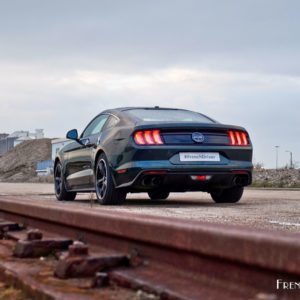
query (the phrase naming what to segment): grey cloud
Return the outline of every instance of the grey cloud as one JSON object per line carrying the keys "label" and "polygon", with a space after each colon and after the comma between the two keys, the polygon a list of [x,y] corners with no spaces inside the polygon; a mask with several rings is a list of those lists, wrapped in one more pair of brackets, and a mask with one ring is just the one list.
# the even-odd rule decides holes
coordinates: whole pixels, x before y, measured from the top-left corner
{"label": "grey cloud", "polygon": [[138,69],[187,64],[218,69],[245,70],[271,72],[299,73],[299,64],[297,57],[299,50],[299,26],[298,13],[300,6],[299,1],[277,1],[271,0],[253,1],[70,1],[11,1],[2,3],[0,11],[0,32],[2,39],[1,53],[12,59],[17,58],[62,63],[68,66],[81,65],[111,68],[119,66],[124,69]]}

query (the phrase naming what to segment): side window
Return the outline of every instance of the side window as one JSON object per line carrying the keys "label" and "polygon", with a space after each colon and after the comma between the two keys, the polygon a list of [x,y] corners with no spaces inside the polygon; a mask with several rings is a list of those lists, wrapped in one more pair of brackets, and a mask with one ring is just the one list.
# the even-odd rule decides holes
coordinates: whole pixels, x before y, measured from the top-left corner
{"label": "side window", "polygon": [[82,138],[90,136],[101,132],[101,130],[109,116],[107,115],[101,115],[97,117],[96,117],[88,126],[85,130],[82,135]]}
{"label": "side window", "polygon": [[105,130],[113,127],[116,126],[116,125],[119,121],[119,119],[113,116],[110,116],[105,125],[105,129],[104,127]]}

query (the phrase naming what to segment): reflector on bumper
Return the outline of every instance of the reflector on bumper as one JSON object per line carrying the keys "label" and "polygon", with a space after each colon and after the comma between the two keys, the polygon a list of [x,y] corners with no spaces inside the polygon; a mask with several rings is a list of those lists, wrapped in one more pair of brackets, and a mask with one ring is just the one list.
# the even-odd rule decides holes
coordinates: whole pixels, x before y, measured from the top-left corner
{"label": "reflector on bumper", "polygon": [[191,179],[194,180],[209,180],[213,177],[210,175],[191,175]]}

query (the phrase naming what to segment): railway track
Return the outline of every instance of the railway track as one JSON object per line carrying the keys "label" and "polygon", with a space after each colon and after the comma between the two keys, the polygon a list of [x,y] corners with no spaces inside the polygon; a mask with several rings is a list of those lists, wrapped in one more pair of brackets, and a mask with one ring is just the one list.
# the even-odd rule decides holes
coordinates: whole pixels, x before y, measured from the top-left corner
{"label": "railway track", "polygon": [[[218,225],[178,219],[123,213],[94,211],[89,207],[71,207],[67,204],[58,206],[53,203],[31,200],[27,198],[22,200],[9,196],[0,196],[0,218],[33,227],[38,229],[57,240],[61,235],[72,241],[81,239],[93,249],[93,257],[106,260],[110,257],[123,262],[110,265],[98,270],[105,270],[109,281],[122,288],[144,291],[159,299],[296,299],[300,299],[300,290],[297,285],[300,281],[300,235],[273,231],[266,231],[242,227]],[[52,293],[49,284],[43,294],[51,299],[68,299],[66,295]],[[26,240],[24,229],[20,234],[15,232],[10,235],[18,241]],[[92,290],[96,295],[99,289],[91,288],[78,298],[88,297]],[[90,274],[80,274],[74,272],[80,277],[96,279]],[[61,260],[52,262],[53,274]],[[285,283],[290,284],[288,289],[283,287]],[[75,250],[86,254],[85,250]],[[91,268],[97,272],[97,267]],[[79,247],[86,247],[80,243]],[[123,258],[129,260],[124,263]]]}

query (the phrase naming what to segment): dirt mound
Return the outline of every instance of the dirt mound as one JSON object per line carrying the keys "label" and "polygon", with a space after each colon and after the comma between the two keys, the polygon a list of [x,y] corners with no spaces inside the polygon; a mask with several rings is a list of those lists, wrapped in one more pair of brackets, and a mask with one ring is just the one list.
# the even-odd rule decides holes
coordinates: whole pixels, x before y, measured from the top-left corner
{"label": "dirt mound", "polygon": [[37,162],[51,159],[51,139],[38,139],[32,140],[25,141],[15,147],[0,157],[0,181],[20,182],[37,181],[36,168]]}

